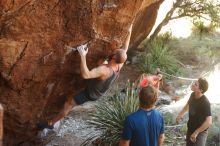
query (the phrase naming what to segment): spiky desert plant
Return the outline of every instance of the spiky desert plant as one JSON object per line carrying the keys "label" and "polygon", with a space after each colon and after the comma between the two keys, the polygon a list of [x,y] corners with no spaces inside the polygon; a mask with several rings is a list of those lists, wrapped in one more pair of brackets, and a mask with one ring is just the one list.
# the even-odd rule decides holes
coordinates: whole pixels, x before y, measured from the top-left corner
{"label": "spiky desert plant", "polygon": [[175,74],[177,73],[179,68],[177,59],[174,52],[170,49],[169,49],[167,45],[166,45],[160,41],[156,41],[151,42],[148,48],[151,50],[144,50],[146,51],[142,54],[141,55],[139,59],[139,69],[144,73],[149,73],[154,74],[156,68],[160,68],[161,70],[170,74]]}
{"label": "spiky desert plant", "polygon": [[118,145],[122,132],[124,124],[124,121],[127,115],[131,113],[136,111],[139,107],[137,94],[138,90],[134,85],[133,83],[128,85],[125,91],[127,92],[123,93],[118,93],[113,96],[108,98],[108,100],[104,101],[99,104],[95,105],[97,109],[96,112],[90,114],[88,120],[87,119],[88,126],[89,128],[93,128],[95,132],[96,133],[91,133],[87,139],[86,139],[82,145],[99,145],[106,146],[104,145],[113,146]]}
{"label": "spiky desert plant", "polygon": [[206,25],[205,25],[203,21],[199,20],[194,20],[193,23],[192,31],[194,34],[198,34],[200,36],[200,40],[204,35],[208,35],[214,33],[218,25],[216,23],[212,22],[210,24]]}

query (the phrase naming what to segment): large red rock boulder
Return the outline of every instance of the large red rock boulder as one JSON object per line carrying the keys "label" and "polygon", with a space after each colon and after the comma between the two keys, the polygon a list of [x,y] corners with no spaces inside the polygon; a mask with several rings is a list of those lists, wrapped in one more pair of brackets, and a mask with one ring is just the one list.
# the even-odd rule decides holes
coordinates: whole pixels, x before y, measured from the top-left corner
{"label": "large red rock boulder", "polygon": [[2,106],[0,103],[0,146],[3,146],[3,113],[4,111]]}
{"label": "large red rock boulder", "polygon": [[152,28],[156,19],[157,11],[162,0],[80,0],[40,0],[36,1],[32,0],[1,0],[0,3],[0,101],[4,108],[4,139],[5,145],[16,145],[32,138],[36,133],[36,123],[43,119],[49,120],[54,117],[62,107],[65,100],[62,96],[70,94],[74,95],[80,91],[85,85],[85,81],[80,76],[80,72],[79,67],[80,59],[77,52],[72,52],[64,46],[68,45],[75,47],[83,44],[88,43],[90,48],[87,58],[89,68],[97,66],[98,62],[108,56],[112,51],[111,44],[116,41],[119,47],[123,44],[128,33],[128,29],[134,19],[134,28],[132,34],[131,46],[136,47],[141,36],[147,36]]}

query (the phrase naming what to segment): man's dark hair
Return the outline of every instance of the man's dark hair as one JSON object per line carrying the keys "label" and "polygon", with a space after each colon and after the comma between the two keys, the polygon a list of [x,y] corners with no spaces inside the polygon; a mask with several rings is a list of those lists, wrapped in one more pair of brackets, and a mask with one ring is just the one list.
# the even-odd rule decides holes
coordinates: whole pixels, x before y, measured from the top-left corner
{"label": "man's dark hair", "polygon": [[199,85],[199,89],[203,90],[202,91],[202,93],[205,93],[208,89],[208,83],[206,79],[204,78],[199,78],[198,81]]}
{"label": "man's dark hair", "polygon": [[158,93],[156,89],[152,86],[148,86],[141,88],[139,95],[139,98],[140,106],[147,108],[149,108],[153,106],[157,100]]}

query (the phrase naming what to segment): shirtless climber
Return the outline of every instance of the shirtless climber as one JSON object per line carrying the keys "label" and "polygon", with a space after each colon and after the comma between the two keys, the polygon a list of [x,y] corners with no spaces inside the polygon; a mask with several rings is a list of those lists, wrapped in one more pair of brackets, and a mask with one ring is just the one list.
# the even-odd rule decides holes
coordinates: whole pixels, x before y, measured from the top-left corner
{"label": "shirtless climber", "polygon": [[84,79],[90,79],[88,84],[86,88],[74,97],[68,97],[66,103],[65,101],[64,107],[56,117],[50,121],[46,122],[42,122],[36,125],[40,129],[45,129],[43,128],[53,129],[53,125],[62,118],[69,113],[73,107],[77,105],[81,105],[86,102],[89,101],[94,101],[98,99],[104,95],[108,90],[112,84],[117,78],[122,67],[127,58],[127,56],[126,52],[127,52],[130,40],[132,28],[132,24],[129,29],[129,33],[126,39],[125,45],[123,49],[116,49],[112,55],[111,54],[110,60],[108,64],[99,66],[90,70],[88,69],[86,61],[86,57],[88,50],[86,47],[82,46],[78,47],[77,49],[79,53],[81,58],[81,62],[80,66],[81,74]]}

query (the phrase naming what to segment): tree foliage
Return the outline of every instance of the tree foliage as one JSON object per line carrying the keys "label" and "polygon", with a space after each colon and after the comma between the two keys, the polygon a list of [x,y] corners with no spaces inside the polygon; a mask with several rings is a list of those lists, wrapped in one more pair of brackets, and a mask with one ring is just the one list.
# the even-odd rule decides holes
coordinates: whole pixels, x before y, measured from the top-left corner
{"label": "tree foliage", "polygon": [[202,18],[212,22],[218,24],[220,23],[220,1],[218,0],[176,0],[175,2],[174,0],[172,7],[168,12],[165,17],[162,21],[157,27],[154,32],[150,37],[151,40],[153,40],[158,34],[162,28],[162,27],[166,25],[169,21],[185,17],[188,17],[194,19]]}

